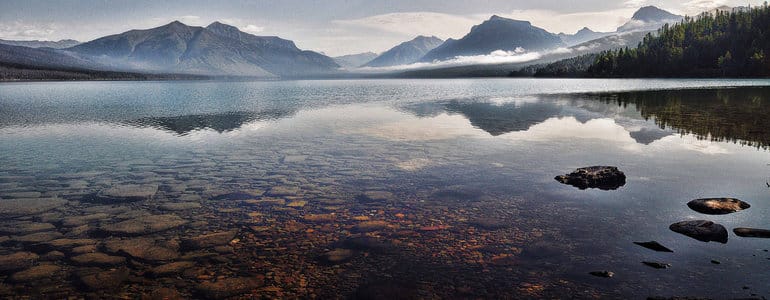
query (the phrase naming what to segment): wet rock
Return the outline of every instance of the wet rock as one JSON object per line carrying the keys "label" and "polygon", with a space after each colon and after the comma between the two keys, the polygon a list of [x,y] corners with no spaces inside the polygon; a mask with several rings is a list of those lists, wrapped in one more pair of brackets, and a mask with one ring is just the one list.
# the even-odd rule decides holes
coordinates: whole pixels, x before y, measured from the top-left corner
{"label": "wet rock", "polygon": [[104,245],[106,252],[114,254],[127,255],[133,258],[145,261],[169,261],[174,260],[179,257],[179,252],[168,245],[164,245],[151,238],[136,238],[132,239],[112,239],[105,241]]}
{"label": "wet rock", "polygon": [[322,254],[320,258],[323,262],[331,264],[339,264],[347,261],[351,259],[355,254],[354,250],[338,248]]}
{"label": "wet rock", "polygon": [[0,273],[4,273],[16,271],[26,269],[30,267],[39,259],[39,255],[29,252],[17,252],[12,254],[6,255],[0,255]]}
{"label": "wet rock", "polygon": [[400,299],[409,300],[424,299],[426,297],[420,293],[420,288],[412,281],[407,281],[403,280],[378,280],[374,282],[363,284],[356,289],[353,299],[379,300]]}
{"label": "wet rock", "polygon": [[43,254],[40,258],[41,260],[50,261],[58,261],[63,259],[67,256],[62,252],[58,251],[50,251],[50,252]]}
{"label": "wet rock", "polygon": [[176,215],[167,214],[165,215],[150,215],[142,216],[132,219],[112,224],[102,225],[99,229],[111,235],[130,236],[145,235],[163,231],[181,226],[188,222]]}
{"label": "wet rock", "polygon": [[626,182],[626,175],[616,167],[608,166],[593,166],[591,167],[580,168],[569,174],[555,177],[556,180],[562,183],[574,186],[582,190],[590,188],[597,188],[603,190],[614,190],[624,186]]}
{"label": "wet rock", "polygon": [[765,229],[743,228],[737,228],[733,229],[733,231],[736,235],[741,237],[762,238],[770,238],[770,230]]}
{"label": "wet rock", "polygon": [[213,247],[228,244],[234,238],[238,231],[228,231],[226,232],[221,232],[206,234],[191,238],[182,240],[182,244],[181,245],[183,250],[194,250]]}
{"label": "wet rock", "polygon": [[697,212],[705,214],[718,215],[729,214],[750,208],[749,204],[740,200],[731,198],[706,198],[704,199],[699,199],[693,200],[687,203],[688,207]]}
{"label": "wet rock", "polygon": [[589,274],[597,277],[608,278],[610,278],[614,276],[614,272],[608,271],[591,271],[593,272],[589,272]]}
{"label": "wet rock", "polygon": [[238,278],[230,278],[217,280],[216,282],[204,282],[200,284],[196,288],[201,295],[209,299],[221,299],[235,296],[239,296],[261,287],[264,283],[264,278],[260,277],[242,277]]}
{"label": "wet rock", "polygon": [[100,191],[93,200],[113,203],[145,201],[153,198],[158,190],[158,185],[152,184],[145,184],[143,185],[125,185],[114,187]]}
{"label": "wet rock", "polygon": [[125,263],[126,259],[120,256],[112,256],[102,253],[87,253],[72,257],[70,260],[77,264],[81,265],[90,266],[116,266]]}
{"label": "wet rock", "polygon": [[15,273],[9,277],[9,281],[20,283],[27,283],[43,279],[49,278],[57,273],[61,271],[61,267],[54,265],[50,264],[41,265],[32,267],[23,271]]}
{"label": "wet rock", "polygon": [[57,239],[63,237],[63,234],[55,231],[49,232],[43,232],[35,233],[27,235],[14,237],[10,240],[17,242],[28,243],[39,243],[46,242]]}
{"label": "wet rock", "polygon": [[185,270],[189,269],[195,266],[195,262],[185,261],[175,262],[162,265],[156,267],[151,270],[151,273],[155,276],[161,277],[164,276],[175,276],[181,274]]}
{"label": "wet rock", "polygon": [[657,269],[666,269],[671,267],[671,264],[659,262],[654,262],[644,261],[643,264],[651,267]]}
{"label": "wet rock", "polygon": [[81,246],[73,248],[71,251],[71,253],[76,254],[80,254],[91,253],[96,252],[97,248],[96,245],[84,245],[86,246]]}
{"label": "wet rock", "polygon": [[76,275],[79,282],[88,290],[112,290],[121,287],[128,278],[129,274],[129,270],[122,266],[121,268],[109,270],[93,269],[82,270]]}
{"label": "wet rock", "polygon": [[363,236],[361,237],[352,237],[338,242],[334,244],[334,248],[339,248],[355,250],[360,251],[382,253],[390,252],[394,250],[395,246],[391,243],[382,239],[371,237]]}
{"label": "wet rock", "polygon": [[635,242],[633,243],[649,249],[660,252],[672,252],[674,251],[666,247],[655,241],[651,241],[649,242]]}
{"label": "wet rock", "polygon": [[695,220],[693,221],[684,221],[672,224],[669,228],[673,231],[690,237],[700,241],[707,242],[713,241],[723,243],[727,243],[728,237],[727,230],[721,225],[705,220]]}
{"label": "wet rock", "polygon": [[69,201],[57,198],[21,198],[17,199],[0,200],[0,217],[7,218],[13,218],[23,216],[39,214],[66,205]]}
{"label": "wet rock", "polygon": [[382,230],[387,228],[389,224],[388,222],[384,221],[366,221],[358,224],[353,227],[354,232],[370,232]]}
{"label": "wet rock", "polygon": [[194,209],[201,208],[201,204],[196,202],[181,202],[179,203],[166,203],[161,205],[160,207],[162,210],[173,211],[180,211]]}

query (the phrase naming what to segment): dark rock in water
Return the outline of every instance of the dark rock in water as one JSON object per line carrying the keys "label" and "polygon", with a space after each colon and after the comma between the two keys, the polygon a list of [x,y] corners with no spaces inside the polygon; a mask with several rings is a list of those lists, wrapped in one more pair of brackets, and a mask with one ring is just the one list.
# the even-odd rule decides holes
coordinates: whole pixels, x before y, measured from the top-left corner
{"label": "dark rock in water", "polygon": [[89,269],[81,271],[76,275],[82,285],[89,290],[110,290],[119,288],[128,279],[129,271],[126,267],[110,270]]}
{"label": "dark rock in water", "polygon": [[711,260],[712,265],[713,264],[718,264],[716,265],[721,264],[721,262],[716,260]]}
{"label": "dark rock in water", "polygon": [[385,191],[367,191],[366,193],[360,194],[355,197],[356,202],[364,204],[371,204],[384,203],[390,201],[394,199],[394,195],[392,193]]}
{"label": "dark rock in water", "polygon": [[592,271],[594,272],[589,272],[589,274],[597,277],[610,278],[614,276],[614,272],[608,271]]}
{"label": "dark rock in water", "polygon": [[141,299],[146,300],[179,300],[186,299],[179,292],[173,289],[167,288],[159,288],[154,290],[148,295],[143,296]]}
{"label": "dark rock in water", "polygon": [[727,243],[728,237],[728,233],[724,226],[705,220],[695,220],[693,221],[684,221],[672,224],[669,228],[673,231],[690,237],[700,241],[707,242],[713,241],[723,243]]}
{"label": "dark rock in water", "polygon": [[562,183],[574,186],[582,190],[589,188],[597,188],[603,190],[615,190],[625,185],[626,181],[626,177],[624,173],[620,171],[617,167],[607,166],[591,166],[593,167],[580,168],[569,174],[555,177],[556,180]]}
{"label": "dark rock in water", "polygon": [[770,230],[763,229],[743,228],[735,228],[733,231],[736,235],[741,237],[762,238],[770,238]]}
{"label": "dark rock in water", "polygon": [[655,241],[651,241],[649,242],[635,242],[633,243],[649,249],[660,252],[672,252],[674,251],[666,247]]}
{"label": "dark rock in water", "polygon": [[707,198],[703,199],[698,199],[688,202],[688,207],[700,213],[714,215],[720,215],[733,213],[750,208],[749,204],[740,200],[731,198]]}
{"label": "dark rock in water", "polygon": [[234,238],[238,231],[229,231],[227,232],[221,232],[206,234],[191,238],[182,240],[182,248],[185,250],[192,250],[215,247],[216,246],[226,245]]}
{"label": "dark rock in water", "polygon": [[0,255],[0,273],[16,271],[29,268],[39,259],[39,255],[29,252],[19,252],[8,255]]}
{"label": "dark rock in water", "polygon": [[197,288],[198,292],[205,297],[211,299],[222,299],[242,295],[260,287],[264,284],[264,277],[242,277],[240,278],[230,278],[218,280],[215,282],[204,282],[198,285]]}
{"label": "dark rock in water", "polygon": [[671,264],[659,262],[652,262],[644,261],[643,264],[651,267],[657,269],[666,269],[671,267]]}
{"label": "dark rock in water", "polygon": [[195,262],[185,261],[181,261],[179,262],[175,262],[162,265],[156,267],[151,270],[151,273],[156,276],[174,276],[180,274],[185,270],[189,269],[195,266]]}
{"label": "dark rock in water", "polygon": [[372,237],[353,237],[348,239],[335,243],[335,248],[341,248],[361,251],[374,252],[380,252],[380,253],[393,251],[396,246],[384,240]]}

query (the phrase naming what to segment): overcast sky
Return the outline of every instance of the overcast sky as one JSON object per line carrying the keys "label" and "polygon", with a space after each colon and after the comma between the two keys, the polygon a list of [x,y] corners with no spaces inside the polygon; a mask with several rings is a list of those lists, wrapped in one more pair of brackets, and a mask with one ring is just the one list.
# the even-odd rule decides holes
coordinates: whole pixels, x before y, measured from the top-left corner
{"label": "overcast sky", "polygon": [[128,1],[106,0],[0,0],[0,39],[28,40],[32,39],[55,40],[70,38],[86,41],[106,35],[119,33],[132,29],[150,28],[178,20],[189,25],[204,26],[216,20],[234,25],[245,31],[259,35],[275,35],[295,41],[299,47],[332,55],[352,54],[369,51],[380,52],[417,35],[435,35],[443,39],[463,37],[472,27],[494,14],[529,21],[554,33],[563,32],[573,33],[585,26],[595,30],[612,31],[629,19],[635,10],[644,5],[654,5],[675,13],[693,15],[717,6],[758,5],[762,0],[538,0],[396,0],[384,1],[362,0],[222,0],[218,1],[188,0],[142,0]]}

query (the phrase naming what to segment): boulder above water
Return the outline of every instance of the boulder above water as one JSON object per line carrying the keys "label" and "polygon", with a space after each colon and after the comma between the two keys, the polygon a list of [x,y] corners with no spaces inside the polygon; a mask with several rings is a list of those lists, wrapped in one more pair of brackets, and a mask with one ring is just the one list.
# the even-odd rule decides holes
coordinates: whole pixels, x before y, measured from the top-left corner
{"label": "boulder above water", "polygon": [[764,238],[770,238],[770,230],[765,229],[743,228],[735,228],[733,231],[736,235],[741,237]]}
{"label": "boulder above water", "polygon": [[697,212],[705,214],[716,215],[722,215],[736,212],[750,208],[749,204],[741,200],[730,198],[706,198],[702,199],[693,200],[687,203],[688,207]]}
{"label": "boulder above water", "polygon": [[608,166],[593,166],[591,167],[579,168],[573,172],[566,175],[555,176],[555,179],[561,183],[571,185],[580,189],[583,190],[590,188],[597,188],[603,190],[615,190],[625,185],[626,181],[626,175],[616,167]]}
{"label": "boulder above water", "polygon": [[705,220],[694,220],[692,221],[683,221],[672,224],[669,228],[673,231],[690,237],[703,242],[708,242],[713,241],[721,243],[727,243],[728,237],[728,233],[724,226]]}

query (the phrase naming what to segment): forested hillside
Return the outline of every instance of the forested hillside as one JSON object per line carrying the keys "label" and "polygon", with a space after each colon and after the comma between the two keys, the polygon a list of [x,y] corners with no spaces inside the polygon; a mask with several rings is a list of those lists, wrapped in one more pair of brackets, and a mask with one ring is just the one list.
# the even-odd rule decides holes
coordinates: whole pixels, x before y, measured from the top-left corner
{"label": "forested hillside", "polygon": [[770,77],[770,9],[766,4],[746,11],[729,12],[719,11],[713,14],[705,14],[696,18],[686,17],[683,22],[672,25],[666,25],[655,34],[648,34],[635,49],[624,48],[598,53],[591,64],[584,63],[591,56],[557,62],[542,68],[536,73],[539,76],[616,77]]}

